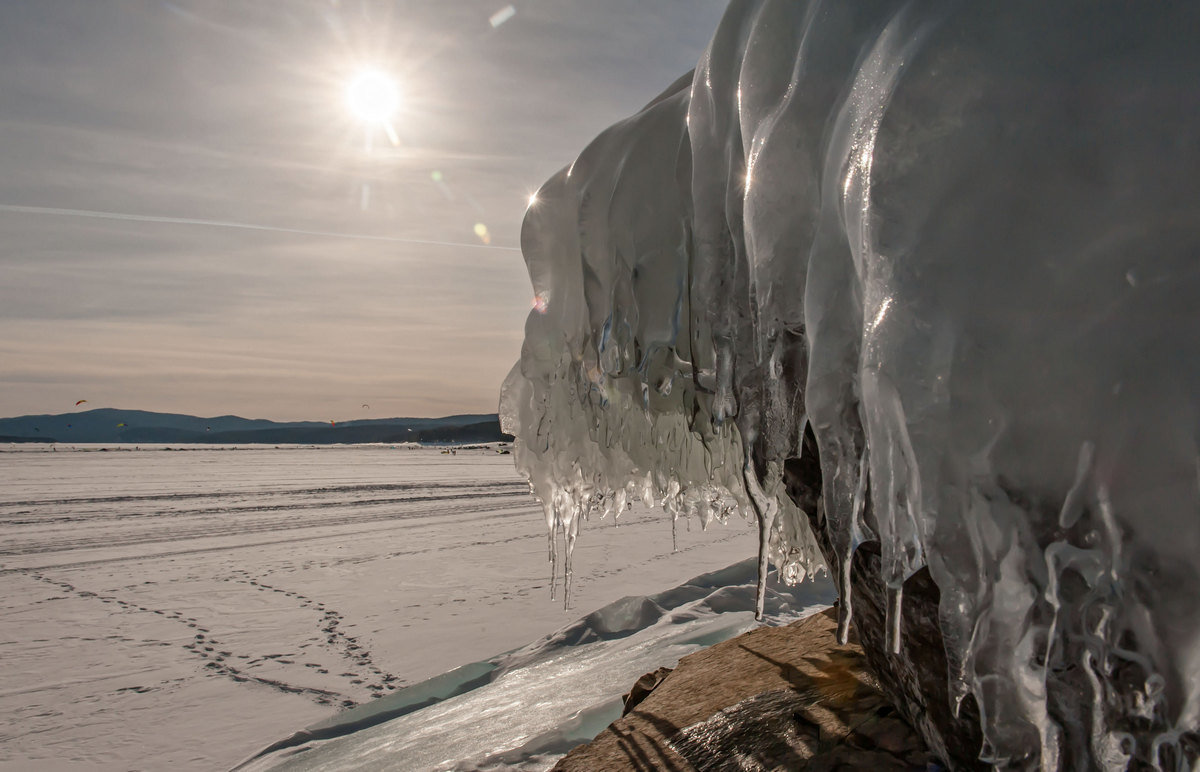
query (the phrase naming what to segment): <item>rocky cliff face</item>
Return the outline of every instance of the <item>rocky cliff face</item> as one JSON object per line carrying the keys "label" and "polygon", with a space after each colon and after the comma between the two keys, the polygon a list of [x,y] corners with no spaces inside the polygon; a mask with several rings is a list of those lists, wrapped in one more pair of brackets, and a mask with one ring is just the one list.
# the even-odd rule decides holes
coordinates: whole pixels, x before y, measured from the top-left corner
{"label": "rocky cliff face", "polygon": [[1200,27],[1200,6],[1020,1],[1003,5],[887,0],[853,3],[735,0],[694,72],[633,117],[604,132],[540,192],[524,223],[522,245],[536,292],[521,359],[505,385],[501,421],[518,438],[517,461],[544,502],[552,547],[568,582],[579,523],[591,513],[618,514],[633,495],[705,523],[740,513],[759,521],[762,567],[772,560],[792,580],[827,563],[839,585],[842,639],[854,621],[880,684],[936,751],[954,764],[1054,768],[1178,767],[1195,761],[1200,723],[1200,602],[1182,589],[1200,584],[1200,317],[1194,311],[1200,295],[1200,91],[1200,52],[1186,31]]}

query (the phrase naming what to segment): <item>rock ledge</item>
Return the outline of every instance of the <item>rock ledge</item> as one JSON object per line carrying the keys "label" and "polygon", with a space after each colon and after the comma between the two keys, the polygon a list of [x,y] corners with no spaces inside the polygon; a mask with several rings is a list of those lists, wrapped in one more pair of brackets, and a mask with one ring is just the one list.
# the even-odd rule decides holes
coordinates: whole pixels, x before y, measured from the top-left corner
{"label": "rock ledge", "polygon": [[674,770],[679,772],[729,770],[927,769],[941,766],[881,693],[856,640],[843,647],[836,643],[836,616],[832,608],[784,627],[762,627],[686,657],[592,742],[575,748],[554,767],[558,772],[591,772],[595,770]]}

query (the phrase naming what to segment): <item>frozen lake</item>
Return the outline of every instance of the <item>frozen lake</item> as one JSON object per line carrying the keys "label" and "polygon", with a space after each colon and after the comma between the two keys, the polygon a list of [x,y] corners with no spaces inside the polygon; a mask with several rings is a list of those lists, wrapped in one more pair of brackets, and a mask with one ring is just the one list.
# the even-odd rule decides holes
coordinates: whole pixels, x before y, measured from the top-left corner
{"label": "frozen lake", "polygon": [[614,527],[611,521],[585,523],[576,551],[572,610],[548,599],[549,570],[543,514],[506,456],[487,448],[456,452],[372,445],[307,447],[117,446],[13,446],[0,447],[0,656],[0,768],[93,769],[228,768],[283,735],[418,680],[523,645],[623,596],[655,592],[755,554],[755,530],[741,521],[703,531],[678,527],[678,552],[672,553],[671,525],[664,514],[634,506]]}

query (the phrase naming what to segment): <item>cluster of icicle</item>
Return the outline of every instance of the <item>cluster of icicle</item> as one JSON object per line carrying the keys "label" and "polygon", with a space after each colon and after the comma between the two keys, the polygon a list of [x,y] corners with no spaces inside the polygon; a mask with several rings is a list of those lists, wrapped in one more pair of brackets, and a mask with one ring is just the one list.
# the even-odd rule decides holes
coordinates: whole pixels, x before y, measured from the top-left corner
{"label": "cluster of icicle", "polygon": [[[794,580],[822,565],[808,517],[821,524],[848,622],[850,557],[861,542],[879,541],[894,627],[906,578],[927,567],[941,594],[940,616],[952,693],[979,704],[984,761],[1011,766],[1183,766],[1200,719],[1200,269],[1200,53],[1188,31],[1198,29],[1197,4],[734,1],[697,68],[642,111],[602,133],[571,166],[546,182],[526,216],[521,242],[536,293],[520,361],[506,382],[501,407],[506,430],[520,437],[516,460],[544,504],[550,533],[564,536],[567,582],[579,520],[594,512],[617,515],[634,496],[706,522],[737,512],[759,519],[762,566],[770,556]],[[802,513],[784,492],[783,466],[801,456],[806,426],[817,442],[822,482],[819,512]]]}

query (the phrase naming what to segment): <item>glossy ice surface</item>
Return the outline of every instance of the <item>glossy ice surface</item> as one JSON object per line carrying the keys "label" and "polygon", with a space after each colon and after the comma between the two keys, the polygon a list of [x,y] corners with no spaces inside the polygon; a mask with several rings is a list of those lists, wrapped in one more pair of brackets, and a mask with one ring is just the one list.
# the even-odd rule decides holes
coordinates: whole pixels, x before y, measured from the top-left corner
{"label": "glossy ice surface", "polygon": [[576,524],[589,513],[617,512],[635,498],[705,521],[739,513],[760,523],[761,552],[795,579],[820,565],[806,517],[783,490],[784,468],[801,457],[805,431],[811,431],[821,468],[820,526],[830,548],[847,618],[852,612],[848,559],[862,541],[879,540],[897,650],[903,581],[926,566],[938,587],[952,694],[979,702],[986,761],[1020,766],[1185,764],[1180,738],[1200,723],[1200,457],[1196,443],[1200,398],[1200,52],[1189,31],[1200,27],[1196,4],[734,1],[696,69],[641,112],[601,133],[570,166],[546,182],[526,215],[522,243],[536,295],[522,354],[506,385],[502,416],[521,441],[517,459],[542,499],[550,532],[558,534],[568,583]]}

